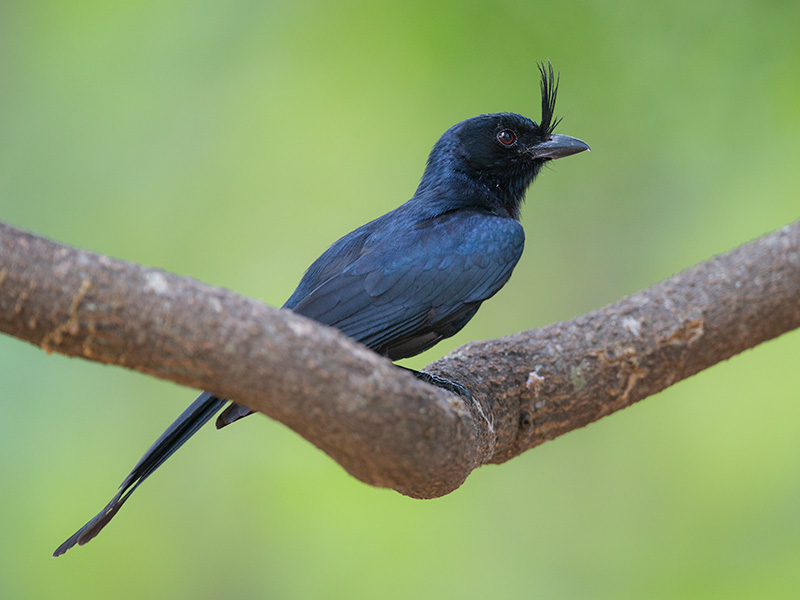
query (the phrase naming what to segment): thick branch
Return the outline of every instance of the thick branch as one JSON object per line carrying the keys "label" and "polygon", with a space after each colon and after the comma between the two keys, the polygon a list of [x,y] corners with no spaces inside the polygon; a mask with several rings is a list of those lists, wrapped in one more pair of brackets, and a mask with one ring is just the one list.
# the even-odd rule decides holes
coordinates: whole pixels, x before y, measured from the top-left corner
{"label": "thick branch", "polygon": [[800,220],[765,236],[681,272],[661,282],[602,309],[571,320],[497,339],[468,344],[428,367],[431,372],[443,372],[463,382],[481,397],[495,402],[494,414],[499,434],[492,462],[503,462],[528,449],[629,406],[719,362],[800,326]]}
{"label": "thick branch", "polygon": [[573,320],[503,338],[468,344],[429,366],[430,371],[467,384],[477,401],[472,404],[421,382],[332,329],[225,290],[165,272],[71,248],[0,224],[0,330],[51,351],[122,366],[237,400],[284,423],[325,451],[358,479],[417,497],[435,497],[456,489],[474,468],[488,462],[501,462],[543,442],[609,414],[735,354],[800,325],[800,221],[760,239],[712,259],[605,308]]}

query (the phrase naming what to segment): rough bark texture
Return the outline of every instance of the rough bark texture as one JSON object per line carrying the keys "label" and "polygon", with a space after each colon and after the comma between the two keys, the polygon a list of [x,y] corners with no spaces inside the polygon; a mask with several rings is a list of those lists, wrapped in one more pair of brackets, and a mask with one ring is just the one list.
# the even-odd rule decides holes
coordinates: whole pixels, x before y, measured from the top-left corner
{"label": "rough bark texture", "polygon": [[53,351],[125,367],[228,397],[281,421],[318,446],[360,480],[416,497],[436,497],[456,489],[474,468],[488,462],[503,462],[534,446],[624,408],[718,362],[800,325],[800,221],[701,264],[614,304],[570,321],[493,340],[468,344],[427,367],[430,372],[463,382],[473,393],[473,403],[423,383],[332,329],[220,288],[169,273],[72,248],[0,224],[0,331]]}

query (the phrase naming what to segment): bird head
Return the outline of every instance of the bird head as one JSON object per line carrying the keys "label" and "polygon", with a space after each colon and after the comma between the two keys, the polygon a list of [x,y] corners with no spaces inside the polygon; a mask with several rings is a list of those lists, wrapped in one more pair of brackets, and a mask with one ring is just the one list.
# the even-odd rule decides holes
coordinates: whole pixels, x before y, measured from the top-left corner
{"label": "bird head", "polygon": [[551,64],[546,67],[540,64],[542,101],[542,117],[539,123],[517,113],[494,113],[480,115],[463,121],[450,128],[433,147],[420,188],[427,186],[450,174],[460,179],[468,186],[473,186],[477,194],[469,195],[481,204],[490,203],[503,208],[514,218],[518,218],[520,205],[528,187],[546,162],[591,149],[586,143],[576,138],[553,132],[561,120],[554,115],[558,83]]}

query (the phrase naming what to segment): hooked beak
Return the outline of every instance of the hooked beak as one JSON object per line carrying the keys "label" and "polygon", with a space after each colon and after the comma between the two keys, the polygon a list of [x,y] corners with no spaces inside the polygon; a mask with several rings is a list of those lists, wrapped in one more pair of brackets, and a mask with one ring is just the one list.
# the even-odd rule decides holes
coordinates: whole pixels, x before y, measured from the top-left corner
{"label": "hooked beak", "polygon": [[556,159],[568,156],[584,151],[590,150],[589,145],[579,139],[565,135],[557,134],[552,134],[547,140],[530,148],[534,158],[541,159]]}

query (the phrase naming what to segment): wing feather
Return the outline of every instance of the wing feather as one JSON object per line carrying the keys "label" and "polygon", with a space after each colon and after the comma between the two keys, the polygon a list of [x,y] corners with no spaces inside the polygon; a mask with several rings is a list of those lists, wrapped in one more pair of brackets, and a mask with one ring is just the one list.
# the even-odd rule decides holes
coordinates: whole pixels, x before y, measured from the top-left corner
{"label": "wing feather", "polygon": [[442,338],[453,334],[469,320],[479,304],[497,292],[507,281],[522,252],[525,237],[517,220],[473,212],[446,215],[429,221],[424,226],[396,233],[378,245],[363,244],[370,250],[358,256],[344,268],[319,284],[304,297],[298,299],[292,309],[298,313],[335,327],[374,350],[393,357],[392,348],[403,344],[406,357],[415,349],[414,340],[418,337],[420,346],[426,348]]}

